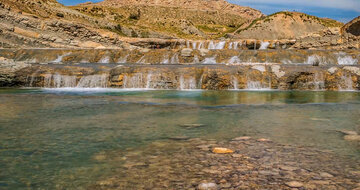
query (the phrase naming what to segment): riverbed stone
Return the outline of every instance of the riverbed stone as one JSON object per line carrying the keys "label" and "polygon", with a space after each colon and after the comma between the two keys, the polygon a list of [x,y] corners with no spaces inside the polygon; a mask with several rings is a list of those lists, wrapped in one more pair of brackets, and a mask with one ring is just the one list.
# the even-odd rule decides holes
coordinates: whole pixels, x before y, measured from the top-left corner
{"label": "riverbed stone", "polygon": [[350,141],[360,141],[360,135],[345,135],[344,138],[345,140]]}
{"label": "riverbed stone", "polygon": [[233,153],[234,151],[230,149],[226,148],[218,147],[216,147],[212,149],[212,152],[215,153],[220,154],[224,154]]}
{"label": "riverbed stone", "polygon": [[321,172],[320,175],[321,177],[326,178],[330,178],[334,177],[334,176],[326,172]]}
{"label": "riverbed stone", "polygon": [[190,57],[192,54],[193,50],[189,48],[185,48],[181,50],[181,56],[186,57]]}
{"label": "riverbed stone", "polygon": [[251,139],[251,137],[247,136],[243,136],[241,137],[237,137],[231,140],[236,141],[245,141]]}
{"label": "riverbed stone", "polygon": [[215,183],[202,183],[198,185],[198,189],[201,190],[217,190],[218,188],[217,184]]}
{"label": "riverbed stone", "polygon": [[291,182],[287,182],[286,185],[292,188],[299,188],[304,186],[303,183],[296,181],[289,181]]}

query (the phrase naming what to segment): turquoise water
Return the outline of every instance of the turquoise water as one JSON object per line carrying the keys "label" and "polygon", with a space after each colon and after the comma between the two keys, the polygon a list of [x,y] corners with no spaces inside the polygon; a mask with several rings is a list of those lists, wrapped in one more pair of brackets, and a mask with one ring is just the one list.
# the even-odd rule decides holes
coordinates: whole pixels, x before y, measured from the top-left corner
{"label": "turquoise water", "polygon": [[[354,158],[360,158],[360,148],[358,143],[345,141],[340,133],[336,131],[344,129],[360,132],[360,92],[312,92],[290,91],[260,91],[256,92],[240,91],[164,91],[93,89],[0,89],[0,189],[36,188],[45,189],[86,188],[98,179],[111,174],[111,167],[108,163],[95,160],[94,156],[102,152],[131,148],[135,149],[155,141],[181,137],[223,140],[229,140],[235,137],[246,135],[261,138],[268,138],[279,143],[318,148],[333,151],[337,154]],[[204,127],[189,129],[179,127],[180,124],[204,124]]]}

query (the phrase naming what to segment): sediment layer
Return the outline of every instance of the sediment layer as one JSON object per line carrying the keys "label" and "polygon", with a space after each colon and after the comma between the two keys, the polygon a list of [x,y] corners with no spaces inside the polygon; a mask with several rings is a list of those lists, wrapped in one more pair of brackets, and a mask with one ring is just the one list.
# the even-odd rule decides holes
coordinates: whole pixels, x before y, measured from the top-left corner
{"label": "sediment layer", "polygon": [[45,87],[52,88],[73,87],[92,88],[97,87],[128,88],[165,89],[193,89],[216,90],[246,89],[253,90],[265,89],[284,90],[360,90],[360,64],[358,66],[359,52],[355,51],[338,52],[334,51],[306,51],[302,50],[282,51],[249,51],[227,50],[194,50],[186,48],[181,50],[150,50],[146,51],[140,50],[76,50],[54,49],[1,50],[0,83],[2,87],[12,86],[29,87]]}

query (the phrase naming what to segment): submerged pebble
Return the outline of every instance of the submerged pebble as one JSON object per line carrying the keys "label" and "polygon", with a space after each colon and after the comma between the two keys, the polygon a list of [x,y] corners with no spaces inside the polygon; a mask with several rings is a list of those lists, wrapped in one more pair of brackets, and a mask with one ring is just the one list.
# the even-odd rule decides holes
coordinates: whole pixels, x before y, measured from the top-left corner
{"label": "submerged pebble", "polygon": [[234,151],[230,149],[226,148],[218,147],[214,147],[216,148],[213,148],[212,152],[215,153],[220,154],[224,154],[233,153]]}

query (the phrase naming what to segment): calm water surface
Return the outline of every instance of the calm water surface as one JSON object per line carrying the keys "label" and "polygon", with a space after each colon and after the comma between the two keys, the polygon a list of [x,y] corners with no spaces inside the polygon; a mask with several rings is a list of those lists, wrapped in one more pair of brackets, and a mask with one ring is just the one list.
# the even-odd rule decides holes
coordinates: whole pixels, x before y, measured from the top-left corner
{"label": "calm water surface", "polygon": [[[111,165],[105,162],[98,162],[92,158],[100,152],[131,148],[137,148],[158,140],[167,140],[173,137],[184,136],[192,138],[227,140],[243,135],[263,138],[268,138],[279,143],[330,150],[340,155],[360,159],[360,148],[358,143],[345,141],[340,133],[336,131],[344,129],[360,132],[360,92],[321,92],[275,91],[250,92],[244,91],[159,91],[129,90],[91,89],[0,89],[0,189],[35,188],[49,189],[58,188],[85,188],[95,180],[111,174]],[[204,127],[189,130],[178,126],[182,124],[205,124]]]}

